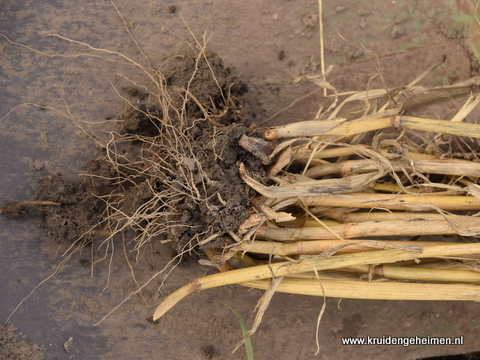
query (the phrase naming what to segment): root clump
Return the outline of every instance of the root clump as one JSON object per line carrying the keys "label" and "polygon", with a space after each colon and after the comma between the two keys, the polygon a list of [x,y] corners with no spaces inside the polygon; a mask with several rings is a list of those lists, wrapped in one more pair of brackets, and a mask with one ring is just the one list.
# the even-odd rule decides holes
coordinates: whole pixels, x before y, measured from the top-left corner
{"label": "root clump", "polygon": [[248,204],[254,193],[241,179],[237,169],[239,161],[254,172],[261,172],[261,166],[252,155],[238,145],[241,135],[253,133],[249,126],[248,113],[242,105],[242,96],[248,90],[231,69],[225,68],[220,58],[214,54],[202,52],[197,56],[190,54],[169,58],[166,66],[155,73],[155,91],[150,91],[148,96],[141,90],[127,92],[137,97],[128,101],[127,107],[118,117],[117,129],[109,133],[110,138],[103,146],[104,156],[89,162],[87,175],[82,183],[76,184],[67,182],[59,175],[48,176],[37,193],[37,200],[61,202],[62,206],[41,206],[38,211],[46,218],[49,234],[58,242],[74,242],[81,238],[87,243],[100,235],[108,240],[124,230],[135,229],[137,234],[134,247],[138,249],[152,239],[171,242],[178,253],[184,253],[196,247],[209,248],[220,246],[231,240],[225,235],[237,228],[248,216]]}

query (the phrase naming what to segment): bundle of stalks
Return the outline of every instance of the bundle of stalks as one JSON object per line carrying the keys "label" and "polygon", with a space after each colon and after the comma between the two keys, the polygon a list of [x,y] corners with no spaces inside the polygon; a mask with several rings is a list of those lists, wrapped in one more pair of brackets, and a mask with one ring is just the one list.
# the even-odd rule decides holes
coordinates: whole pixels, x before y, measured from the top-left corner
{"label": "bundle of stalks", "polygon": [[[465,300],[480,301],[480,243],[476,240],[480,234],[480,187],[477,183],[480,173],[477,153],[480,125],[465,122],[465,118],[480,101],[480,95],[470,95],[466,103],[452,119],[429,119],[402,115],[402,102],[414,93],[430,94],[431,90],[415,85],[427,72],[405,88],[372,90],[353,94],[312,121],[301,122],[265,129],[264,138],[276,144],[274,152],[256,156],[275,160],[267,171],[269,177],[262,182],[255,179],[240,165],[242,179],[259,194],[252,202],[251,215],[232,236],[235,244],[207,251],[210,260],[203,263],[216,266],[221,272],[194,280],[169,296],[155,309],[154,320],[159,318],[185,296],[200,290],[232,284],[267,290],[250,335],[254,332],[274,291],[338,298],[404,300]],[[361,118],[341,111],[354,102],[364,104]],[[478,84],[479,77],[444,88],[445,92]],[[334,89],[323,80],[318,83],[329,89]],[[335,101],[342,95],[335,94]]]}
{"label": "bundle of stalks", "polygon": [[[480,94],[472,94],[452,119],[430,119],[404,115],[403,103],[414,97],[451,96],[480,85],[479,76],[448,86],[427,88],[416,85],[441,62],[432,66],[404,88],[386,88],[340,94],[321,76],[305,77],[332,93],[333,102],[325,112],[319,111],[315,119],[266,129],[262,140],[247,136],[252,130],[240,100],[246,88],[232,72],[197,39],[186,55],[169,57],[170,71],[152,65],[128,30],[148,66],[144,66],[120,53],[98,48],[58,35],[51,35],[104,55],[114,55],[146,76],[149,86],[140,86],[129,77],[140,100],[133,102],[126,99],[128,109],[119,120],[119,126],[105,143],[97,142],[105,155],[89,164],[88,181],[75,188],[57,177],[48,177],[37,195],[37,201],[7,204],[0,212],[11,217],[23,216],[27,205],[52,208],[71,216],[69,208],[81,205],[100,214],[87,220],[85,228],[76,228],[66,259],[100,236],[106,254],[99,261],[106,259],[117,235],[121,234],[126,259],[136,283],[126,250],[128,244],[141,258],[141,250],[153,239],[172,243],[178,255],[150,280],[163,273],[184,255],[202,248],[210,259],[199,261],[217,268],[221,272],[193,280],[167,297],[155,310],[152,320],[157,320],[186,296],[196,291],[232,284],[267,290],[260,301],[254,325],[243,341],[256,331],[275,291],[316,296],[359,299],[480,301],[480,221],[478,216],[480,209],[480,164],[478,154],[480,126],[464,120],[480,101]],[[123,231],[136,230],[135,240],[126,245]],[[10,44],[24,47],[46,56],[54,57],[13,41],[2,35]],[[70,202],[62,191],[82,200]],[[44,187],[60,189],[45,194]],[[147,95],[152,105],[141,102]],[[267,166],[266,177],[260,163]],[[50,210],[58,220],[60,213]]]}

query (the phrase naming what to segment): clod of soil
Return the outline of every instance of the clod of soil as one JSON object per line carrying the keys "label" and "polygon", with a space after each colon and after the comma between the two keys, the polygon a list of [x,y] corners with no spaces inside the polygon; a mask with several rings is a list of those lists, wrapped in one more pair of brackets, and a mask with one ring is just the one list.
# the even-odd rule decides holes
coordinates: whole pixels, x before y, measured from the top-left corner
{"label": "clod of soil", "polygon": [[152,109],[152,107],[141,103],[137,108],[130,107],[121,114],[120,117],[119,132],[122,134],[134,134],[144,136],[155,136],[159,135],[159,129],[151,117],[161,118],[161,112],[157,109]]}
{"label": "clod of soil", "polygon": [[8,200],[0,210],[3,215],[10,219],[13,219],[20,218],[28,214],[28,208],[24,205],[23,204],[16,201],[10,200]]}
{"label": "clod of soil", "polygon": [[60,174],[48,176],[44,179],[37,194],[37,201],[49,201],[58,202],[62,204],[61,206],[37,206],[36,209],[45,219],[48,233],[50,237],[59,243],[70,243],[82,238],[88,242],[98,235],[91,229],[95,229],[101,220],[101,214],[102,204],[101,200],[91,194],[96,189],[89,189],[88,183],[82,182],[77,184],[65,181]]}

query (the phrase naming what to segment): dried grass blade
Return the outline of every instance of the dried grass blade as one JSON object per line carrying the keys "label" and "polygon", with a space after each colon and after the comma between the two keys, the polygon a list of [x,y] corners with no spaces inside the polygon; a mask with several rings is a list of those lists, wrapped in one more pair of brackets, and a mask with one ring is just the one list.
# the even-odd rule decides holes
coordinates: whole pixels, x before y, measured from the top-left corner
{"label": "dried grass blade", "polygon": [[238,343],[233,351],[234,352],[249,339],[253,335],[254,335],[259,326],[274,294],[277,288],[285,277],[277,277],[272,280],[270,286],[268,287],[256,306],[257,310],[257,314],[255,318],[254,323],[252,327],[246,334],[240,342]]}
{"label": "dried grass blade", "polygon": [[455,116],[450,120],[453,122],[459,122],[463,120],[480,102],[480,94],[477,94],[475,97],[472,93],[467,100],[462,106]]}
{"label": "dried grass blade", "polygon": [[269,198],[276,198],[280,199],[284,198],[308,196],[326,194],[334,194],[347,193],[361,190],[367,187],[373,182],[384,175],[381,173],[375,173],[356,175],[351,176],[340,179],[332,179],[309,181],[272,187],[263,185],[249,176],[248,176],[242,163],[239,169],[239,171],[242,178],[246,183],[260,194]]}

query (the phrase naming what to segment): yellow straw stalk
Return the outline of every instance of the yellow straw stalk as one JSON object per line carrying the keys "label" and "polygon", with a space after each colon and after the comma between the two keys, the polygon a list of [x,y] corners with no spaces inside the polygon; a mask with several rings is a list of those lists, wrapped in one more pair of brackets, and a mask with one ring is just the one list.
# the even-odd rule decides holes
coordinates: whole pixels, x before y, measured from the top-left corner
{"label": "yellow straw stalk", "polygon": [[[409,283],[393,282],[373,282],[343,281],[321,280],[321,288],[318,279],[299,279],[285,278],[278,286],[276,290],[280,292],[304,295],[321,296],[340,298],[384,300],[422,300],[426,301],[439,300],[472,301],[480,301],[480,291],[478,286],[472,285],[442,284]],[[240,284],[248,287],[260,289],[267,289],[270,283],[265,280],[258,280]]]}
{"label": "yellow straw stalk", "polygon": [[[313,258],[292,262],[283,262],[249,267],[206,276],[192,281],[167,297],[156,309],[153,316],[154,321],[158,319],[185,297],[190,294],[202,290],[222,286],[284,276],[292,274],[331,269],[335,269],[352,266],[387,263],[433,257],[480,253],[480,243],[472,244],[440,245],[428,247],[417,247],[410,250],[397,249],[391,250],[384,250],[327,257],[318,256]],[[464,291],[456,294],[455,299],[468,300],[480,300],[480,288],[468,288]],[[393,295],[386,294],[382,299],[389,298]]]}
{"label": "yellow straw stalk", "polygon": [[293,123],[273,128],[268,128],[264,134],[265,139],[272,140],[310,136],[334,136],[349,137],[366,132],[383,129],[390,127],[404,129],[419,130],[461,136],[476,138],[480,138],[480,128],[475,124],[460,122],[452,122],[448,120],[442,120],[404,116],[393,116],[381,118],[359,121],[347,122],[343,120],[312,121],[308,121]]}

